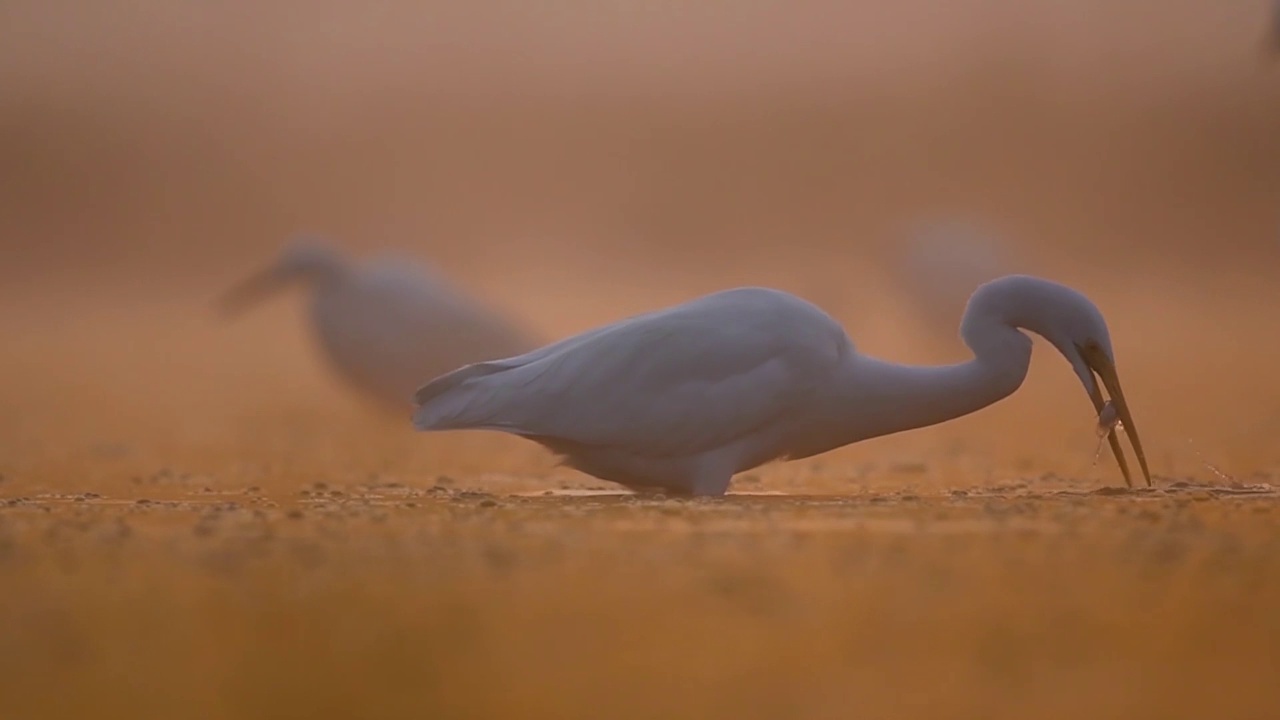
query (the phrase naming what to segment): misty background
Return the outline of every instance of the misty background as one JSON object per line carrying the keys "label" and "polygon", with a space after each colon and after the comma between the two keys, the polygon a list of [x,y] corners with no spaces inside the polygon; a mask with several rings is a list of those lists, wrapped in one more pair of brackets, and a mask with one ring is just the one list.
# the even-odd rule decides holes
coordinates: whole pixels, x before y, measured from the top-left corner
{"label": "misty background", "polygon": [[[1280,63],[1270,2],[1139,0],[893,2],[604,2],[272,2],[227,4],[7,2],[0,6],[0,331],[2,471],[50,474],[60,460],[120,442],[153,459],[185,451],[189,466],[216,470],[227,450],[265,443],[268,458],[297,454],[301,437],[354,432],[348,400],[313,356],[295,297],[230,327],[212,319],[208,301],[299,232],[320,234],[355,252],[411,251],[550,339],[725,287],[763,283],[798,293],[840,317],[863,351],[908,362],[955,360],[965,352],[957,337],[927,337],[886,268],[909,231],[924,219],[960,220],[1007,240],[1026,270],[1074,285],[1096,300],[1108,316],[1126,389],[1158,472],[1204,472],[1197,452],[1241,476],[1280,463],[1275,274],[1280,265]],[[1025,391],[974,418],[844,451],[851,457],[932,452],[957,433],[994,457],[1034,464],[1087,456],[1093,440],[1089,406],[1072,374],[1040,344]]]}

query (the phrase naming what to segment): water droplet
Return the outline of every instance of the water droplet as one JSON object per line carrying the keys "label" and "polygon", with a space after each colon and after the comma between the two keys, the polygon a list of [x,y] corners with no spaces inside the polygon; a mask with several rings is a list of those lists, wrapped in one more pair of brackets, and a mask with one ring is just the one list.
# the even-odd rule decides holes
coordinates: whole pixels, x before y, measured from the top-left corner
{"label": "water droplet", "polygon": [[1211,463],[1201,454],[1199,450],[1195,448],[1192,439],[1188,437],[1187,440],[1188,445],[1191,446],[1193,451],[1204,467],[1211,471],[1219,480],[1230,482],[1234,482],[1235,478],[1219,469],[1218,467]]}

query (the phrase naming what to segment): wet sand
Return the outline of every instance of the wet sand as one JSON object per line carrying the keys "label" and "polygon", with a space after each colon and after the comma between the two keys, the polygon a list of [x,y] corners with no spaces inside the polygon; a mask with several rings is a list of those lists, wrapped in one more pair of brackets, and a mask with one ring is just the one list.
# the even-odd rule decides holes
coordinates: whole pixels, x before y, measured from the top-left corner
{"label": "wet sand", "polygon": [[415,713],[435,717],[847,717],[851,707],[869,716],[986,717],[1252,717],[1275,705],[1280,591],[1280,506],[1275,489],[1192,487],[1115,494],[1037,483],[1015,488],[976,487],[940,493],[864,492],[838,496],[740,496],[693,502],[616,496],[524,497],[447,487],[379,483],[313,486],[288,494],[236,489],[184,492],[153,486],[122,497],[79,496],[10,498],[0,509],[0,562],[8,589],[0,596],[1,688],[15,717],[70,715],[228,717],[340,717]]}

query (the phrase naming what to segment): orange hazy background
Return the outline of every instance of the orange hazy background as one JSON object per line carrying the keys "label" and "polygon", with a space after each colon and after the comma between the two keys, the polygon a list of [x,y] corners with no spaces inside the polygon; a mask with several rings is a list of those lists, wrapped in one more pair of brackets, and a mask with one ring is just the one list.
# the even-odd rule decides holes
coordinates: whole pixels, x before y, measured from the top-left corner
{"label": "orange hazy background", "polygon": [[[1280,405],[1273,312],[1280,252],[1280,65],[1268,49],[1269,3],[1182,0],[882,2],[547,2],[273,2],[209,5],[6,2],[0,10],[0,305],[4,471],[51,485],[93,486],[91,478],[56,479],[55,461],[113,443],[149,450],[159,462],[205,447],[204,471],[216,472],[244,439],[286,416],[314,432],[352,421],[354,405],[312,354],[294,297],[235,325],[215,322],[208,301],[299,232],[319,233],[356,252],[390,249],[413,251],[548,339],[734,284],[767,284],[800,293],[840,317],[865,352],[917,362],[962,357],[958,338],[927,339],[883,267],[910,227],[924,218],[962,219],[1010,241],[1024,269],[1074,285],[1094,297],[1108,316],[1130,399],[1159,473],[1204,474],[1204,460],[1240,477],[1274,467]],[[1018,473],[1039,462],[1069,474],[1088,464],[1093,440],[1089,408],[1073,376],[1042,347],[1023,393],[970,419],[844,451],[862,459],[933,451],[958,433]],[[514,470],[539,453],[521,449]]]}
{"label": "orange hazy background", "polygon": [[[0,716],[128,718],[514,717],[581,718],[1255,718],[1276,716],[1280,637],[1280,336],[1280,59],[1268,0],[789,0],[581,0],[347,3],[4,0],[0,19]],[[769,284],[813,300],[845,323],[862,352],[919,364],[964,358],[959,338],[926,323],[890,269],[913,227],[954,220],[1008,241],[1015,267],[1078,287],[1101,306],[1158,487],[1125,493],[1113,460],[1097,461],[1093,409],[1067,365],[1040,341],[1024,388],[998,405],[959,420],[745,473],[731,487],[765,494],[693,501],[543,492],[605,485],[556,465],[539,446],[495,433],[414,434],[406,418],[379,416],[335,380],[313,348],[296,293],[232,323],[215,316],[211,301],[300,232],[320,234],[355,253],[410,251],[548,340],[725,287]]]}

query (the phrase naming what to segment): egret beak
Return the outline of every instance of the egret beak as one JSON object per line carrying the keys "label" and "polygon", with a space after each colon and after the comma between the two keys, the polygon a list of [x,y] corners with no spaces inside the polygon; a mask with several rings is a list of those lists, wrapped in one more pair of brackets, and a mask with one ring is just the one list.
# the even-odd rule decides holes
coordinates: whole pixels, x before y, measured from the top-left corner
{"label": "egret beak", "polygon": [[258,272],[246,278],[233,286],[217,299],[214,306],[218,312],[225,316],[235,316],[252,306],[257,304],[285,286],[286,278],[277,268],[273,267]]}
{"label": "egret beak", "polygon": [[[1101,380],[1109,395],[1113,406],[1137,457],[1148,488],[1152,485],[1147,460],[1127,402],[1124,396],[1114,364],[1102,349],[1094,345],[1079,348],[1081,355],[1090,368]],[[1109,443],[1129,488],[1133,485],[1128,465],[1119,441],[1118,434],[1113,428],[1108,434]],[[1097,412],[1101,415],[1106,402],[1095,385],[1090,395]]]}

